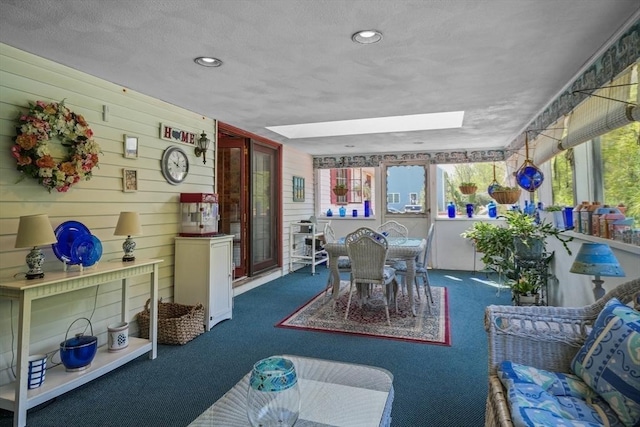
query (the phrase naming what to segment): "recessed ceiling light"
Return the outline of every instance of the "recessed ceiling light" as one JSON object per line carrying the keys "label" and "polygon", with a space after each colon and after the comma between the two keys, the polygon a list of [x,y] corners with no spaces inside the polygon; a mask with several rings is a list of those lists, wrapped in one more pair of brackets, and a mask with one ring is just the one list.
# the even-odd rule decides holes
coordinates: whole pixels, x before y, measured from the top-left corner
{"label": "recessed ceiling light", "polygon": [[222,61],[216,58],[210,57],[198,57],[193,60],[198,64],[207,67],[218,67],[222,65],[223,63]]}
{"label": "recessed ceiling light", "polygon": [[370,44],[379,42],[382,38],[382,33],[376,30],[364,30],[356,32],[352,36],[352,40],[357,43],[364,44]]}

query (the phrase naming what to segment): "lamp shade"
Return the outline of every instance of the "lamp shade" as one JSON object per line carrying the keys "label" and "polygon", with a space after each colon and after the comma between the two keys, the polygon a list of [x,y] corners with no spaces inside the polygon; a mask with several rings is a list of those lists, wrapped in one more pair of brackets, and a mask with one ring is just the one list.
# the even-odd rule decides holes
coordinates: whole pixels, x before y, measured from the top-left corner
{"label": "lamp shade", "polygon": [[569,272],[580,274],[598,276],[624,277],[625,274],[609,245],[601,243],[583,243]]}
{"label": "lamp shade", "polygon": [[15,248],[19,248],[34,247],[49,244],[56,243],[57,239],[54,233],[47,214],[38,214],[36,215],[32,215],[20,217],[17,235],[16,239]]}
{"label": "lamp shade", "polygon": [[114,235],[119,236],[126,236],[143,235],[142,230],[140,222],[138,212],[121,212],[115,230]]}

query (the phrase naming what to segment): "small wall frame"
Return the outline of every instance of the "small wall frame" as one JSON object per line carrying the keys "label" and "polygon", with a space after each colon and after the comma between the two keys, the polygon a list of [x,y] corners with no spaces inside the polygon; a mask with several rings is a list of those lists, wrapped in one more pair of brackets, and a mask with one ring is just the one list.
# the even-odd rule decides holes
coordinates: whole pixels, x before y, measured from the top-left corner
{"label": "small wall frame", "polygon": [[127,158],[131,158],[138,159],[138,137],[124,134],[123,151],[123,156]]}
{"label": "small wall frame", "polygon": [[301,177],[293,176],[293,202],[305,202],[305,178]]}
{"label": "small wall frame", "polygon": [[124,168],[123,171],[123,192],[136,192],[138,189],[138,177],[137,170]]}

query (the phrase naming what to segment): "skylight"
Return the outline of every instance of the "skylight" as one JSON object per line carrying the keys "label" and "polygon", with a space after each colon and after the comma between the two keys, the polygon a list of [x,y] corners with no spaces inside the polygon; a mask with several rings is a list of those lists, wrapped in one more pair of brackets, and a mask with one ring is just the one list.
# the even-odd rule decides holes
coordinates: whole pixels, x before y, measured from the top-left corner
{"label": "skylight", "polygon": [[324,122],[277,126],[269,126],[268,129],[290,139],[366,134],[415,131],[422,130],[430,130],[456,128],[462,127],[464,111],[397,116]]}

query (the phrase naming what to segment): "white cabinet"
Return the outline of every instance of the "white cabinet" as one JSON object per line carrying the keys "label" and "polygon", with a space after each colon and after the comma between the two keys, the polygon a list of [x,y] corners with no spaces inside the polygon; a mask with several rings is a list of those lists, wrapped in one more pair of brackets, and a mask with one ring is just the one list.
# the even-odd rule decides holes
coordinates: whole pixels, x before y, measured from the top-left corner
{"label": "white cabinet", "polygon": [[224,236],[207,238],[203,237],[177,237],[175,243],[174,302],[182,304],[194,305],[201,302],[205,309],[205,331],[221,321],[232,318],[233,299],[232,282],[232,235]]}
{"label": "white cabinet", "polygon": [[290,271],[293,271],[294,264],[299,263],[307,265],[311,265],[311,274],[315,274],[315,266],[327,261],[327,256],[326,251],[322,248],[321,241],[324,237],[323,232],[325,224],[331,223],[330,221],[304,222],[295,221],[290,224]]}

